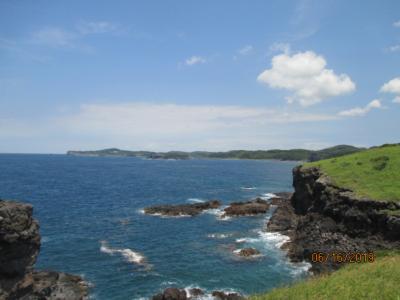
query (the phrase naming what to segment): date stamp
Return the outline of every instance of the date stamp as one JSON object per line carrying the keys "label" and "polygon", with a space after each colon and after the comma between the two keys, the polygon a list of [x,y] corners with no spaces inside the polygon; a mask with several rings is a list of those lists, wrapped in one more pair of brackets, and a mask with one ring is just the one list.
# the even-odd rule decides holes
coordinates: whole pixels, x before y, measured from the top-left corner
{"label": "date stamp", "polygon": [[373,263],[376,258],[375,254],[372,252],[313,252],[311,255],[311,261],[315,263],[325,263],[329,262],[338,263]]}

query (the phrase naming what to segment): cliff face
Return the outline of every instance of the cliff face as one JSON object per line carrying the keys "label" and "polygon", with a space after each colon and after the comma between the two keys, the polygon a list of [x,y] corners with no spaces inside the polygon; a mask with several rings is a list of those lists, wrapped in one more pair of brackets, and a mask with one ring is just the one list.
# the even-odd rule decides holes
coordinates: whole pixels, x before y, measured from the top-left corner
{"label": "cliff face", "polygon": [[333,253],[362,253],[374,251],[380,249],[400,249],[400,216],[390,215],[390,211],[400,210],[400,204],[392,202],[383,202],[357,198],[352,191],[335,186],[329,178],[316,168],[305,169],[297,166],[293,171],[293,184],[295,191],[290,200],[279,204],[277,209],[267,226],[267,231],[278,231],[290,236],[292,240],[282,247],[288,250],[288,255],[292,261],[299,261],[306,260],[312,263],[312,271],[319,272],[335,269],[342,265],[329,260],[325,263],[313,263],[311,257],[314,252]]}
{"label": "cliff face", "polygon": [[58,272],[40,271],[34,271],[33,267],[39,253],[40,247],[39,223],[32,218],[33,209],[31,205],[10,201],[0,200],[0,300],[7,299],[23,299],[27,300],[46,299],[83,299],[87,296],[88,288],[87,284],[78,276]]}
{"label": "cliff face", "polygon": [[320,172],[318,168],[303,169],[300,167],[293,168],[293,183],[295,190],[292,200],[292,204],[297,214],[318,213],[322,215],[333,219],[338,226],[349,235],[353,237],[365,237],[373,235],[381,235],[384,239],[396,241],[400,239],[400,218],[387,213],[400,209],[400,204],[393,202],[384,202],[358,198],[349,190],[335,186],[328,177]]}

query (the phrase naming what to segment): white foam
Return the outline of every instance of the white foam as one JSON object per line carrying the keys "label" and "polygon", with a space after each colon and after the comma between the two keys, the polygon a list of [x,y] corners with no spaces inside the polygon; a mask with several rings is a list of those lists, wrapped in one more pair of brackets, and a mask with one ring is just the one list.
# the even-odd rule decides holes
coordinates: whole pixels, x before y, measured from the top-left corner
{"label": "white foam", "polygon": [[[200,289],[205,293],[202,295],[200,295],[192,299],[205,300],[213,300],[217,299],[213,296],[212,297],[212,292],[196,285],[190,285],[184,288],[185,292],[186,290],[187,296],[188,298],[192,297],[192,294],[190,292],[191,289],[196,288]],[[244,294],[241,293],[232,289],[226,288],[216,288],[212,290],[215,291],[219,291],[223,292],[227,294],[236,293],[244,295]]]}
{"label": "white foam", "polygon": [[248,241],[248,239],[246,238],[238,238],[237,240],[236,238],[236,243],[244,243]]}
{"label": "white foam", "polygon": [[269,232],[259,231],[260,238],[266,241],[274,243],[274,246],[278,248],[279,248],[284,244],[290,240],[290,237],[282,234],[278,232]]}
{"label": "white foam", "polygon": [[259,198],[262,198],[264,200],[268,200],[272,198],[276,197],[278,196],[272,193],[265,193]]}
{"label": "white foam", "polygon": [[101,241],[100,251],[108,254],[113,255],[117,253],[121,254],[125,259],[127,261],[132,263],[144,265],[145,263],[145,257],[138,253],[128,248],[124,249],[122,249],[112,248],[108,246],[106,241]]}
{"label": "white foam", "polygon": [[208,234],[207,237],[212,238],[220,239],[224,239],[232,236],[234,234],[230,233],[225,233],[227,234],[219,233],[216,233],[212,234]]}
{"label": "white foam", "polygon": [[187,202],[196,203],[204,203],[205,201],[201,199],[197,198],[191,198],[187,199]]}
{"label": "white foam", "polygon": [[246,190],[254,190],[258,188],[254,187],[241,187],[241,189]]}
{"label": "white foam", "polygon": [[294,263],[289,263],[293,266],[291,267],[295,267],[289,272],[294,276],[297,276],[308,272],[312,266],[309,262],[303,261],[302,262]]}
{"label": "white foam", "polygon": [[206,213],[211,214],[216,216],[218,220],[226,221],[231,219],[231,217],[225,215],[224,209],[228,206],[224,206],[224,207],[214,209],[210,209],[203,211]]}

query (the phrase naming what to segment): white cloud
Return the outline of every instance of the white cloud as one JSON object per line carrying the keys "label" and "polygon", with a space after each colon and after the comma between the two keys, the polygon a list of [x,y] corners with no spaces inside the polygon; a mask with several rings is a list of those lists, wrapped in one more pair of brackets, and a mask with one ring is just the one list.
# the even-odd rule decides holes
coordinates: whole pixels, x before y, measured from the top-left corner
{"label": "white cloud", "polygon": [[339,116],[350,117],[363,116],[365,115],[373,109],[383,108],[382,107],[381,100],[377,99],[374,99],[368,104],[364,107],[358,107],[343,111],[339,112],[338,114]]}
{"label": "white cloud", "polygon": [[84,22],[80,22],[77,26],[78,31],[83,35],[94,34],[99,34],[113,32],[119,27],[117,25],[110,22],[104,21],[92,21],[90,22],[86,21]]}
{"label": "white cloud", "polygon": [[395,22],[393,24],[394,27],[400,27],[400,20],[399,20]]}
{"label": "white cloud", "polygon": [[349,76],[345,74],[336,75],[333,70],[325,68],[327,63],[323,57],[311,51],[306,51],[295,54],[291,56],[286,53],[272,57],[272,68],[264,71],[258,77],[258,81],[264,83],[273,88],[279,88],[288,90],[295,93],[288,97],[292,102],[296,101],[305,106],[316,104],[328,98],[349,93],[355,90],[355,85]]}
{"label": "white cloud", "polygon": [[395,94],[395,97],[392,102],[395,103],[400,103],[400,77],[397,77],[392,79],[383,85],[380,90],[382,92]]}
{"label": "white cloud", "polygon": [[400,77],[395,77],[397,78],[394,78],[388,82],[384,84],[381,88],[381,92],[392,93],[400,95]]}
{"label": "white cloud", "polygon": [[247,45],[242,48],[238,50],[238,52],[239,54],[245,56],[243,55],[247,55],[250,54],[253,50],[254,49],[253,46],[249,45]]}
{"label": "white cloud", "polygon": [[200,56],[191,56],[191,57],[186,59],[185,62],[186,65],[188,66],[192,66],[198,64],[202,64],[206,63],[207,60],[204,58]]}

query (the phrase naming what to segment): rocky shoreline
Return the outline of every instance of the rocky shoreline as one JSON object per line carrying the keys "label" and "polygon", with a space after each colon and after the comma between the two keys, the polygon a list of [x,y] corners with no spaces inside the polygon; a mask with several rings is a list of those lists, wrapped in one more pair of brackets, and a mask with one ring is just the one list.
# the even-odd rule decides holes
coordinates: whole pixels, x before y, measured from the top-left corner
{"label": "rocky shoreline", "polygon": [[266,231],[279,232],[290,237],[290,241],[282,245],[282,249],[287,250],[288,256],[292,262],[307,261],[312,264],[311,272],[318,273],[335,270],[344,264],[329,259],[324,263],[312,262],[312,253],[320,252],[325,254],[338,253],[369,253],[378,250],[400,248],[400,217],[388,214],[388,211],[400,209],[400,204],[393,202],[383,202],[357,198],[351,191],[335,186],[330,179],[317,168],[304,169],[300,166],[293,169],[293,184],[295,191],[291,198],[273,200],[278,207],[266,226]]}
{"label": "rocky shoreline", "polygon": [[53,271],[35,271],[33,268],[40,250],[40,243],[39,224],[32,216],[33,209],[32,205],[11,201],[0,200],[0,299],[5,300],[20,299],[24,300],[61,299],[81,300],[87,299],[89,287],[87,283],[79,276]]}

